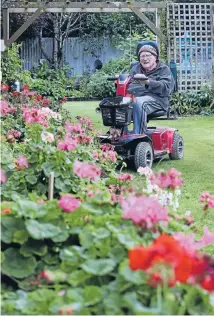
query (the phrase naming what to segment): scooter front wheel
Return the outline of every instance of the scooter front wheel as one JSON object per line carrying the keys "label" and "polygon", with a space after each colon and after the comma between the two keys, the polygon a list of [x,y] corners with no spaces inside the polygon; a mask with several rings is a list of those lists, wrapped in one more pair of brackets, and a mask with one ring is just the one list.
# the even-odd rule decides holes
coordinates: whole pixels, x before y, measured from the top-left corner
{"label": "scooter front wheel", "polygon": [[143,168],[147,167],[151,168],[153,163],[153,152],[151,144],[147,142],[140,142],[136,147],[134,157],[134,161],[136,169],[136,171],[139,167],[143,167]]}

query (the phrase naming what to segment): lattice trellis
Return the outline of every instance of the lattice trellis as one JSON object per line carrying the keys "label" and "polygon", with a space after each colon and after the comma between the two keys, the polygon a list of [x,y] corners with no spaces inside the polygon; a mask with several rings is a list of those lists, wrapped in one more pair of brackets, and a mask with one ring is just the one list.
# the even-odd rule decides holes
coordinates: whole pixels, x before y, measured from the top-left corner
{"label": "lattice trellis", "polygon": [[168,37],[169,42],[168,49],[168,59],[176,62],[178,70],[178,87],[179,91],[185,91],[188,89],[199,89],[202,83],[212,82],[212,53],[214,48],[212,42],[211,4],[205,3],[172,3],[167,5]]}

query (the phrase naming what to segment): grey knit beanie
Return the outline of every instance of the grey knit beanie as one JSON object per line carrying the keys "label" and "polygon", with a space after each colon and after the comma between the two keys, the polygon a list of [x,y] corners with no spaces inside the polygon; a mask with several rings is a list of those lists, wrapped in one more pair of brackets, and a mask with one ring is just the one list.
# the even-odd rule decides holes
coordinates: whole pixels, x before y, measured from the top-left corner
{"label": "grey knit beanie", "polygon": [[158,51],[155,49],[156,48],[150,45],[143,45],[140,49],[138,53],[138,57],[140,57],[140,54],[143,52],[148,52],[157,57],[158,57]]}

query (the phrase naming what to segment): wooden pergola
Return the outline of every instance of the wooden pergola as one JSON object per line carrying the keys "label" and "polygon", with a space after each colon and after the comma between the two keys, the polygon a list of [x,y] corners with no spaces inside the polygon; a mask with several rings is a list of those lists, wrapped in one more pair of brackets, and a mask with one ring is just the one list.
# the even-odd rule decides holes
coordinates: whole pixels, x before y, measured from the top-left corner
{"label": "wooden pergola", "polygon": [[[5,46],[10,47],[12,43],[16,41],[20,36],[40,15],[46,12],[53,13],[70,13],[74,12],[85,13],[104,13],[127,12],[132,12],[136,14],[159,39],[166,43],[167,43],[167,39],[160,29],[160,11],[166,8],[166,3],[162,2],[141,3],[137,2],[128,1],[124,2],[117,2],[119,1],[112,2],[108,1],[104,2],[92,2],[88,1],[82,2],[74,2],[67,0],[64,2],[54,2],[50,1],[34,2],[30,2],[26,1],[20,2],[16,1],[11,3],[4,4],[2,11],[3,15],[3,38]],[[21,13],[26,14],[32,13],[31,17],[9,38],[9,13]],[[143,13],[146,12],[152,12],[156,14],[156,25]]]}
{"label": "wooden pergola", "polygon": [[[123,2],[107,0],[104,2],[91,2],[90,0],[83,2],[74,2],[71,0],[64,0],[64,2],[57,2],[45,0],[38,2],[29,2],[26,0],[21,1],[15,1],[8,3],[8,1],[2,5],[3,21],[3,35],[4,45],[7,47],[11,46],[30,25],[42,14],[46,12],[53,13],[70,13],[74,12],[87,13],[100,13],[131,12],[137,15],[157,37],[158,42],[162,41],[167,47],[169,52],[168,55],[168,60],[170,60],[170,52],[172,46],[171,42],[174,42],[174,48],[176,45],[176,20],[180,23],[179,16],[173,16],[171,20],[167,21],[168,27],[172,24],[173,34],[170,35],[170,29],[167,33],[167,37],[163,34],[160,28],[160,15],[161,11],[169,8],[170,3],[164,2],[149,2],[123,1]],[[9,13],[22,13],[26,14],[33,13],[28,19],[13,35],[9,36]],[[212,86],[214,91],[214,4],[209,3],[211,21],[211,36],[212,58]],[[156,25],[145,15],[145,12],[151,12],[156,14]],[[200,3],[196,3],[192,6],[200,6]],[[201,6],[207,1],[202,0]],[[185,6],[191,5],[187,3],[183,5]],[[194,19],[197,20],[197,16],[193,16]],[[198,29],[196,25],[194,29]],[[201,33],[202,26],[200,32]]]}

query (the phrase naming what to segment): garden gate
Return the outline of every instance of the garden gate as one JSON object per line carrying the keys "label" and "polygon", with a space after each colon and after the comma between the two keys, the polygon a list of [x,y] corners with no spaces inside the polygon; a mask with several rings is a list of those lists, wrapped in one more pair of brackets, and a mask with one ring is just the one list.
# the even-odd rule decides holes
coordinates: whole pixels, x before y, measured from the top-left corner
{"label": "garden gate", "polygon": [[214,33],[213,19],[214,11],[214,5],[210,3],[169,3],[167,6],[167,18],[168,40],[168,61],[173,60],[176,62],[178,70],[178,87],[179,91],[185,91],[188,89],[194,89],[198,90],[203,83],[209,83],[214,82],[214,74],[212,68],[212,61],[214,64],[214,43],[213,45]]}

